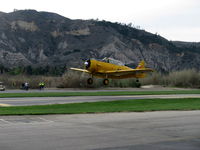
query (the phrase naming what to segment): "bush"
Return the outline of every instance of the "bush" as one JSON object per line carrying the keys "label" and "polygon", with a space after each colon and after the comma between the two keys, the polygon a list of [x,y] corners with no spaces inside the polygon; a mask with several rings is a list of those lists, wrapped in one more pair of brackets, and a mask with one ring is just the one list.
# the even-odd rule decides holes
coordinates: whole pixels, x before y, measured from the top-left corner
{"label": "bush", "polygon": [[181,71],[173,72],[168,75],[167,79],[169,83],[169,85],[177,87],[187,87],[194,88],[199,87],[200,83],[200,73],[198,72],[194,69],[189,69],[191,70],[185,70]]}
{"label": "bush", "polygon": [[21,88],[22,83],[27,82],[29,83],[31,89],[32,88],[38,88],[38,86],[39,82],[43,81],[45,83],[45,87],[55,87],[61,82],[60,77],[56,77],[42,76],[35,76],[19,75],[13,75],[5,74],[0,76],[0,81],[5,83],[3,84],[5,84],[7,88],[15,89],[17,88]]}
{"label": "bush", "polygon": [[92,85],[88,85],[87,83],[87,79],[91,77],[91,76],[86,73],[75,72],[73,71],[68,71],[63,75],[61,79],[62,81],[60,85],[57,86],[60,88],[92,88],[109,87],[122,87],[120,88],[127,87],[140,87],[140,84],[138,83],[136,83],[136,79],[109,79],[109,85],[105,86],[103,83],[103,79],[99,78],[95,78],[94,76],[93,80],[94,80]]}
{"label": "bush", "polygon": [[155,72],[151,75],[146,78],[145,77],[142,81],[142,84],[146,85],[151,84],[155,85],[172,86],[176,87],[193,88],[200,88],[200,72],[194,69],[188,69],[190,70],[185,70],[172,72],[168,74],[163,74]]}
{"label": "bush", "polygon": [[143,84],[146,85],[152,84],[155,85],[163,85],[164,83],[164,78],[163,80],[164,75],[160,74],[162,73],[155,72],[142,79],[141,80],[142,86]]}
{"label": "bush", "polygon": [[[120,88],[129,87],[140,87],[140,84],[135,81],[137,80],[133,78],[125,79],[109,79],[110,81],[108,86],[103,85],[103,79],[93,78],[94,80],[93,84],[88,86],[87,81],[87,79],[91,76],[86,73],[75,72],[73,71],[69,71],[67,72],[61,76],[56,76],[58,77],[35,75],[36,76],[24,75],[18,75],[2,74],[0,77],[0,81],[5,83],[6,87],[9,88],[20,88],[23,82],[29,82],[30,87],[33,88],[38,88],[39,81],[40,82],[44,82],[46,87],[50,88],[54,87],[65,88],[90,88],[111,87],[122,87]],[[171,86],[175,87],[196,88],[200,88],[200,72],[194,69],[189,69],[191,70],[185,70],[172,72],[168,74],[163,74],[156,72],[153,73],[147,76],[146,78],[140,79],[141,84],[144,85],[150,85],[150,84],[154,85]]]}

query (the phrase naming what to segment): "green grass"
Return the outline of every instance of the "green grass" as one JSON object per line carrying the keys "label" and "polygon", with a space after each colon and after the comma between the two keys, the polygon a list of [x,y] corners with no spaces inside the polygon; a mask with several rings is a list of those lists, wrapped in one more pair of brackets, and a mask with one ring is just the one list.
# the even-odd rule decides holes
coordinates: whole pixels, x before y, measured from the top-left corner
{"label": "green grass", "polygon": [[97,113],[118,112],[138,112],[153,111],[157,111],[178,110],[200,110],[200,98],[186,98],[184,99],[157,99],[135,100],[123,100],[119,101],[103,102],[80,103],[68,104],[57,104],[51,105],[29,106],[20,106],[4,107],[0,107],[0,115],[37,115],[58,114],[74,114],[93,113]]}
{"label": "green grass", "polygon": [[200,90],[176,90],[172,91],[115,91],[101,92],[103,91],[95,92],[45,92],[25,93],[0,93],[0,98],[17,97],[57,97],[74,96],[111,96],[128,95],[154,95],[171,94],[200,94]]}

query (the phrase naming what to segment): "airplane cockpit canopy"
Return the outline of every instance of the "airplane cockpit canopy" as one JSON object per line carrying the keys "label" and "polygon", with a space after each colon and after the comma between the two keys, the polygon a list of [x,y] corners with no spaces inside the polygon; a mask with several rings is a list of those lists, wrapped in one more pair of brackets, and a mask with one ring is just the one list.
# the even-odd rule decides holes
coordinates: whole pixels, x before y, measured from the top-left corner
{"label": "airplane cockpit canopy", "polygon": [[106,57],[101,60],[104,62],[105,62],[117,65],[124,66],[125,64],[120,61],[109,57],[110,58]]}

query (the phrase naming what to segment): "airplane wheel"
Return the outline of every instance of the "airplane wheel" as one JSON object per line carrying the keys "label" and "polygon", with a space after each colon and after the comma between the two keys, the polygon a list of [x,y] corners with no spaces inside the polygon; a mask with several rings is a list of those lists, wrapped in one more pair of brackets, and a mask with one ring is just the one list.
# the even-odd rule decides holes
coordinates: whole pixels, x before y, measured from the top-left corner
{"label": "airplane wheel", "polygon": [[141,87],[141,83],[140,82],[136,82],[136,87],[139,88]]}
{"label": "airplane wheel", "polygon": [[141,86],[141,84],[138,79],[137,79],[135,83],[135,86],[138,88],[142,87]]}
{"label": "airplane wheel", "polygon": [[93,83],[93,79],[91,78],[90,77],[87,81],[87,83],[91,85]]}
{"label": "airplane wheel", "polygon": [[109,84],[109,80],[108,79],[104,79],[103,82],[104,85],[108,85]]}

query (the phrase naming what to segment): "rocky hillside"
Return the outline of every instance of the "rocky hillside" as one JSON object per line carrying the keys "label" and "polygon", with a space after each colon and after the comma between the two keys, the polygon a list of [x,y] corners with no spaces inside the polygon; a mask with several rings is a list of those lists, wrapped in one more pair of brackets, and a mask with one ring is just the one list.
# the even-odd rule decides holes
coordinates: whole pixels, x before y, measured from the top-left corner
{"label": "rocky hillside", "polygon": [[192,68],[200,69],[200,43],[193,43],[175,42],[169,41],[158,35],[152,34],[143,30],[139,30],[135,28],[125,25],[103,21],[89,20],[71,20],[69,19],[54,13],[44,12],[38,12],[34,10],[20,10],[10,13],[6,13],[0,12],[0,65],[9,68],[20,66],[31,66],[35,67],[44,66],[51,66],[82,67],[83,61],[89,58],[96,58],[100,59],[106,57],[112,57],[130,65],[135,66],[140,60],[144,60],[147,62],[148,66],[160,71],[167,72],[177,70]]}

